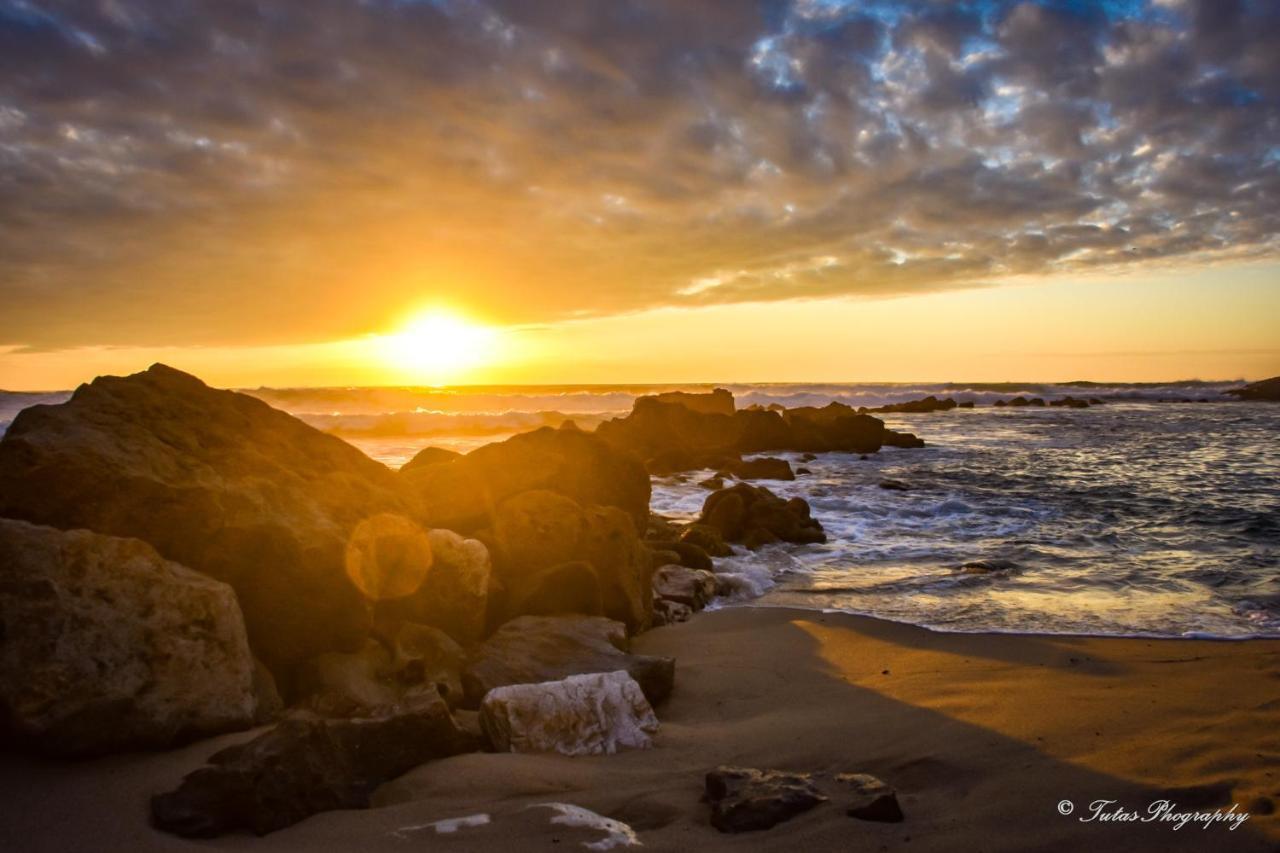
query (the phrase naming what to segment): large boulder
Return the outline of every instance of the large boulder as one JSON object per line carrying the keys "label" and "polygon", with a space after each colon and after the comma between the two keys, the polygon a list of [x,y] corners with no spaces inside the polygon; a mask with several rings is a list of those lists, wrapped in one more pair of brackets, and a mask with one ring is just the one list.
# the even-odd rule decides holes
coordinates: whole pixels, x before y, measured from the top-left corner
{"label": "large boulder", "polygon": [[603,596],[599,574],[591,563],[579,560],[559,564],[519,576],[506,591],[504,604],[507,620],[522,615],[543,615],[574,614],[601,616],[605,614]]}
{"label": "large boulder", "polygon": [[700,412],[677,402],[664,402],[655,397],[643,397],[636,400],[632,412],[626,416],[601,423],[596,430],[596,435],[614,445],[630,450],[650,463],[649,469],[681,470],[679,466],[701,464],[728,455],[735,456],[740,427],[733,414]]}
{"label": "large boulder", "polygon": [[254,687],[254,665],[235,594],[230,587],[159,556],[151,546],[138,540],[103,536],[85,530],[67,531],[0,519],[0,736],[18,745],[56,754],[79,755],[170,745],[181,740],[252,726],[259,706]]}
{"label": "large boulder", "polygon": [[467,747],[442,699],[424,696],[420,703],[382,718],[350,720],[289,719],[246,743],[225,749],[210,757],[208,765],[186,776],[177,789],[151,798],[152,821],[159,829],[186,837],[211,837],[244,829],[262,835],[291,825],[313,814],[329,810],[369,808],[371,793],[380,785],[429,760],[457,754]]}
{"label": "large boulder", "polygon": [[629,749],[646,749],[652,745],[651,735],[657,732],[659,723],[637,682],[625,671],[570,676],[560,681],[505,686],[490,690],[483,700],[480,712],[481,726],[492,748],[499,752],[554,752],[570,756],[610,754]]}
{"label": "large boulder", "polygon": [[744,460],[731,467],[730,472],[740,480],[755,480],[764,479],[786,481],[791,481],[796,479],[789,462],[783,459],[770,457],[760,457],[755,459]]}
{"label": "large boulder", "polygon": [[490,690],[510,684],[526,684],[560,680],[572,675],[624,670],[639,683],[650,703],[657,705],[669,695],[673,686],[675,659],[630,654],[625,626],[618,622],[599,617],[547,616],[523,616],[507,623],[470,655],[463,677],[466,705],[475,708]]}
{"label": "large boulder", "polygon": [[635,632],[648,626],[652,615],[649,594],[652,566],[629,515],[612,506],[582,507],[566,496],[550,491],[530,491],[505,500],[495,509],[493,532],[495,571],[501,583],[517,597],[540,573],[555,566],[581,561],[593,566],[598,580],[604,615],[620,620]]}
{"label": "large boulder", "polygon": [[704,393],[695,393],[679,391],[666,392],[655,395],[651,398],[661,403],[681,405],[696,412],[707,414],[719,414],[734,415],[736,407],[735,401],[731,392],[722,388],[717,388],[710,392]]}
{"label": "large boulder", "polygon": [[689,568],[677,565],[670,565],[659,568],[655,573],[653,583],[653,593],[659,598],[685,605],[694,611],[702,610],[715,596],[717,588],[716,576],[710,571]]}
{"label": "large boulder", "polygon": [[582,504],[616,507],[629,516],[638,530],[647,523],[651,484],[646,469],[634,455],[574,427],[547,427],[478,448],[451,462],[405,466],[400,475],[423,502],[423,517],[430,526],[470,533],[491,525],[494,508],[506,498],[531,490],[551,490]]}
{"label": "large boulder", "polygon": [[834,402],[823,408],[805,407],[786,410],[782,415],[792,429],[793,445],[790,449],[812,452],[844,451],[862,454],[877,452],[882,447],[885,430],[883,421],[868,415],[859,413],[847,405]]}
{"label": "large boulder", "polygon": [[375,607],[379,620],[393,621],[398,620],[427,624],[441,629],[459,643],[468,644],[479,641],[486,633],[488,607],[492,581],[492,563],[489,550],[481,541],[464,537],[450,530],[434,529],[425,533],[431,556],[430,569],[415,591],[406,596],[382,601]]}
{"label": "large boulder", "polygon": [[104,534],[144,539],[163,556],[232,585],[239,600],[253,649],[275,671],[325,650],[357,647],[368,631],[368,615],[363,596],[347,576],[345,560],[349,536],[363,519],[383,511],[412,516],[415,504],[394,473],[350,445],[248,395],[213,389],[194,377],[157,364],[145,372],[127,377],[101,377],[79,388],[65,404],[33,406],[19,413],[0,443],[0,514],[65,529],[84,528]]}
{"label": "large boulder", "polygon": [[716,492],[707,497],[697,523],[713,528],[728,542],[740,542],[753,549],[779,541],[803,544],[824,542],[826,538],[820,523],[811,517],[808,503],[800,498],[784,500],[765,488],[740,483],[732,487]]}

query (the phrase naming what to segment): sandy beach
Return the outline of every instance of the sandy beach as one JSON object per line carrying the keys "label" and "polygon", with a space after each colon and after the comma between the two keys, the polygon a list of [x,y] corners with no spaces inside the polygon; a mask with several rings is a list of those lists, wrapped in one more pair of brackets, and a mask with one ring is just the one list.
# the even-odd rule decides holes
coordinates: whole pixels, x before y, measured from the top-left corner
{"label": "sandy beach", "polygon": [[[170,787],[217,748],[248,738],[247,733],[200,742],[179,750],[67,764],[4,756],[0,847],[13,850],[163,850],[205,848],[255,850],[476,850],[568,849],[603,838],[599,831],[551,825],[550,810],[526,807],[549,802],[571,803],[628,823],[648,850],[790,850],[899,849],[922,850],[1168,850],[1274,850],[1280,842],[1280,821],[1258,806],[1280,797],[1280,735],[1274,726],[1280,702],[1280,641],[1231,642],[941,634],[866,618],[783,609],[735,608],[712,612],[638,637],[636,651],[679,658],[675,693],[659,710],[663,725],[652,750],[589,758],[536,755],[469,754],[427,764],[380,788],[372,810],[324,813],[262,839],[242,834],[205,842],[186,842],[151,830],[146,823],[148,795]],[[734,836],[713,830],[701,798],[704,772],[722,763],[823,773],[871,771],[897,787],[906,819],[901,825],[854,821],[834,800],[771,830]],[[1210,811],[1233,804],[1256,813],[1233,831],[1228,825],[1080,821],[1096,799],[1141,812],[1165,798],[1179,811]],[[481,813],[491,816],[490,824],[440,835],[426,823]],[[1064,799],[1075,805],[1070,817],[1058,813]]]}

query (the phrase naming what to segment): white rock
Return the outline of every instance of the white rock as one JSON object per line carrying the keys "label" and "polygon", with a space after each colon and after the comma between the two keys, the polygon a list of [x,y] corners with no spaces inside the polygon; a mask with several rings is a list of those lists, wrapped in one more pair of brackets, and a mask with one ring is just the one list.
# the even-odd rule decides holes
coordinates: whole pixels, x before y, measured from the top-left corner
{"label": "white rock", "polygon": [[551,823],[577,828],[593,829],[604,833],[604,837],[596,841],[582,843],[583,847],[593,850],[605,851],[618,847],[628,847],[643,846],[634,830],[626,823],[602,816],[597,813],[576,805],[561,803],[544,803],[529,808],[541,807],[550,808],[557,812],[556,816],[551,818]]}
{"label": "white rock", "polygon": [[488,692],[481,705],[481,726],[494,748],[501,752],[556,752],[571,756],[610,754],[627,749],[643,749],[651,746],[651,736],[660,726],[638,683],[624,671],[571,676],[559,681],[498,687]]}

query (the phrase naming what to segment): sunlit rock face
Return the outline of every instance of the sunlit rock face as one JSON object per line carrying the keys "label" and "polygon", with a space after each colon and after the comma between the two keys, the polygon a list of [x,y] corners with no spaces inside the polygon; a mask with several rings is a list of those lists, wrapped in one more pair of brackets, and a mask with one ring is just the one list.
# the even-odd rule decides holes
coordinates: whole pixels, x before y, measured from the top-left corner
{"label": "sunlit rock face", "polygon": [[363,595],[347,576],[346,561],[349,538],[365,518],[385,511],[413,517],[415,503],[394,473],[349,445],[247,395],[212,389],[196,378],[159,364],[129,377],[101,377],[82,387],[64,405],[32,407],[19,414],[0,443],[0,514],[66,529],[81,528],[148,541],[165,557],[227,582],[235,589],[255,652],[276,671],[325,650],[356,648],[368,631],[368,609]]}
{"label": "sunlit rock face", "polygon": [[163,558],[143,541],[97,535],[86,530],[63,531],[12,520],[0,520],[0,710],[0,734],[20,746],[63,755],[81,755],[169,745],[187,738],[252,726],[258,702],[253,689],[253,663],[235,594],[229,586]]}
{"label": "sunlit rock face", "polygon": [[647,522],[650,484],[645,467],[630,453],[572,427],[554,429],[547,427],[479,448],[454,461],[439,462],[439,454],[428,448],[424,461],[411,460],[400,473],[423,503],[423,519],[431,526],[468,532],[491,524],[494,506],[508,497],[530,490],[551,490],[581,503],[616,507],[628,515],[638,530]]}
{"label": "sunlit rock face", "polygon": [[481,725],[494,750],[501,752],[555,752],[570,756],[610,754],[629,749],[649,748],[660,724],[639,685],[624,671],[572,676],[559,681],[501,687],[488,692],[481,706]]}

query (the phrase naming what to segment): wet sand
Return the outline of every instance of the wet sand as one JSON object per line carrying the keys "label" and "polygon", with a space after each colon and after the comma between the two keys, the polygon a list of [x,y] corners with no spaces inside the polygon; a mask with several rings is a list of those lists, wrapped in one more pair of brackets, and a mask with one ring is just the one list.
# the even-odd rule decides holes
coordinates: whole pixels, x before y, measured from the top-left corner
{"label": "wet sand", "polygon": [[[73,763],[0,758],[0,850],[433,850],[488,851],[577,849],[602,837],[599,831],[550,824],[551,810],[527,807],[546,802],[571,803],[629,823],[647,850],[1063,850],[1280,850],[1280,819],[1260,812],[1280,794],[1280,641],[1231,642],[941,634],[866,618],[783,609],[737,608],[701,614],[688,623],[655,630],[636,639],[636,651],[677,657],[676,693],[658,710],[663,726],[653,750],[594,758],[472,754],[424,765],[379,790],[372,810],[325,813],[261,839],[242,834],[198,843],[172,838],[147,827],[148,795],[171,787],[213,751],[248,735],[229,736],[164,753]],[[723,763],[811,772],[872,772],[898,788],[906,822],[880,825],[851,819],[835,799],[769,831],[725,836],[711,827],[701,796],[704,772]],[[1130,822],[1082,822],[1094,800],[1108,800],[1138,813],[1165,798],[1181,811],[1254,810],[1241,826]],[[424,823],[479,813],[490,815],[490,823],[441,835]],[[1058,813],[1063,799],[1075,806],[1069,817]]]}

